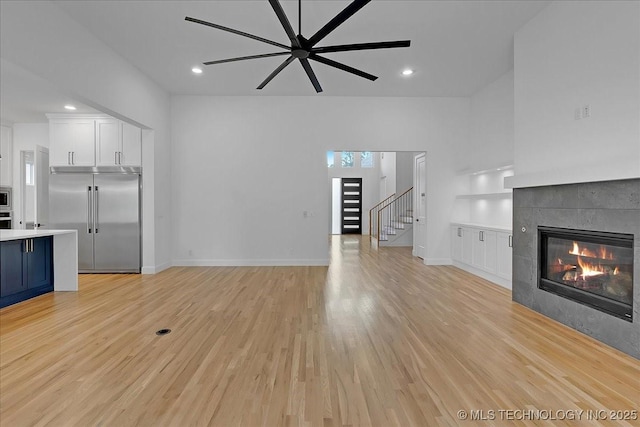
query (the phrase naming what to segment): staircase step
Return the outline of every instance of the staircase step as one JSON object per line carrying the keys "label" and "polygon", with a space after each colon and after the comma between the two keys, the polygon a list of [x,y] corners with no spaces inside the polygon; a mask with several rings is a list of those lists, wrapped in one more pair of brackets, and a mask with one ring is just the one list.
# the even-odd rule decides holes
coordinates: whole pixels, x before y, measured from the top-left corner
{"label": "staircase step", "polygon": [[401,221],[407,224],[409,223],[413,223],[413,216],[404,216],[400,217],[400,219]]}

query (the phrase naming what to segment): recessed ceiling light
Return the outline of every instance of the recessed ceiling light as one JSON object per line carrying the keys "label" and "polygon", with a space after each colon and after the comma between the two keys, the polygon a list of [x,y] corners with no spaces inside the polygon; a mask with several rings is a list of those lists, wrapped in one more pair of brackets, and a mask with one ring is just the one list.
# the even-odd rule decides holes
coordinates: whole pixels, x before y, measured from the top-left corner
{"label": "recessed ceiling light", "polygon": [[196,74],[202,74],[203,72],[203,70],[201,68],[197,67],[193,67],[192,70],[193,73]]}
{"label": "recessed ceiling light", "polygon": [[402,71],[402,75],[407,76],[411,75],[415,72],[411,69],[406,69]]}
{"label": "recessed ceiling light", "polygon": [[72,110],[72,111],[76,110],[76,107],[72,105],[65,105],[64,108],[68,110]]}

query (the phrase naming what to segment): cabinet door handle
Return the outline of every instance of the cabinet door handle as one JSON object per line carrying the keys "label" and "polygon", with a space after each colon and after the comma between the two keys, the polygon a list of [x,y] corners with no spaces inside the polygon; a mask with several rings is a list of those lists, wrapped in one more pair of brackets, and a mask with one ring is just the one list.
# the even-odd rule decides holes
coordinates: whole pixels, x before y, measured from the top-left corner
{"label": "cabinet door handle", "polygon": [[71,165],[71,152],[68,152],[68,165]]}
{"label": "cabinet door handle", "polygon": [[461,234],[461,229],[459,226],[457,230],[457,235],[458,237],[462,237]]}
{"label": "cabinet door handle", "polygon": [[509,247],[513,247],[513,236],[511,235],[509,235],[508,245]]}
{"label": "cabinet door handle", "polygon": [[484,241],[484,231],[480,231],[480,241]]}
{"label": "cabinet door handle", "polygon": [[72,163],[70,164],[75,165],[75,160],[74,158],[75,152],[71,152],[71,161]]}
{"label": "cabinet door handle", "polygon": [[119,156],[118,157],[120,166],[122,163],[122,152],[119,152]]}
{"label": "cabinet door handle", "polygon": [[118,151],[114,152],[114,164],[116,164],[117,166],[118,162],[118,152],[116,152]]}

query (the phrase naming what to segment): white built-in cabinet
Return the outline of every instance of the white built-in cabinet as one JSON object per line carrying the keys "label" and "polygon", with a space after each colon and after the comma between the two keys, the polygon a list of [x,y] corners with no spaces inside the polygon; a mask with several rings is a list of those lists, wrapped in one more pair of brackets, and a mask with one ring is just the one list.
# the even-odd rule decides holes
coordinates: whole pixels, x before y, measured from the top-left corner
{"label": "white built-in cabinet", "polygon": [[496,242],[497,266],[497,276],[510,280],[512,279],[512,246],[513,241],[512,234],[507,232],[496,232],[497,239]]}
{"label": "white built-in cabinet", "polygon": [[506,287],[511,288],[512,256],[511,251],[512,191],[504,186],[504,178],[513,175],[513,166],[506,165],[490,169],[460,173],[456,178],[456,197],[452,217],[451,238],[452,258],[454,265]]}
{"label": "white built-in cabinet", "polygon": [[505,285],[511,281],[512,261],[512,244],[511,231],[504,228],[493,228],[472,224],[452,224],[451,228],[452,248],[452,257],[454,264],[473,273],[482,272],[482,276],[497,283]]}
{"label": "white built-in cabinet", "polygon": [[496,243],[497,237],[495,231],[480,229],[472,229],[472,264],[474,267],[482,269],[490,273],[495,273],[497,268],[497,248]]}
{"label": "white built-in cabinet", "polygon": [[50,135],[50,166],[141,166],[141,129],[116,119],[108,117],[88,117],[49,115]]}

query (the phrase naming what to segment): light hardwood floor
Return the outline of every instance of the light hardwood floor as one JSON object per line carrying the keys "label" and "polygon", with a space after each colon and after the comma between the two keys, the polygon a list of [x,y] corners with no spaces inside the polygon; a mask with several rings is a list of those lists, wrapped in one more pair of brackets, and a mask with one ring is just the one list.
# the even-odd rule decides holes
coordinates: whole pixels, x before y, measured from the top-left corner
{"label": "light hardwood floor", "polygon": [[[57,426],[180,426],[203,425],[230,426],[300,426],[579,425],[640,425],[640,421],[603,422],[587,421],[588,413],[610,417],[609,410],[640,410],[640,362],[513,302],[507,290],[450,266],[426,267],[405,248],[372,249],[365,237],[333,237],[330,267],[275,267],[173,268],[156,275],[82,275],[79,293],[53,293],[0,310],[0,426],[52,425]],[[482,421],[462,420],[458,411],[483,410],[474,415],[495,419]],[[583,419],[581,423],[556,419],[567,416]],[[171,328],[169,335],[157,336],[155,330]],[[535,417],[552,417],[556,420],[538,421]]]}

